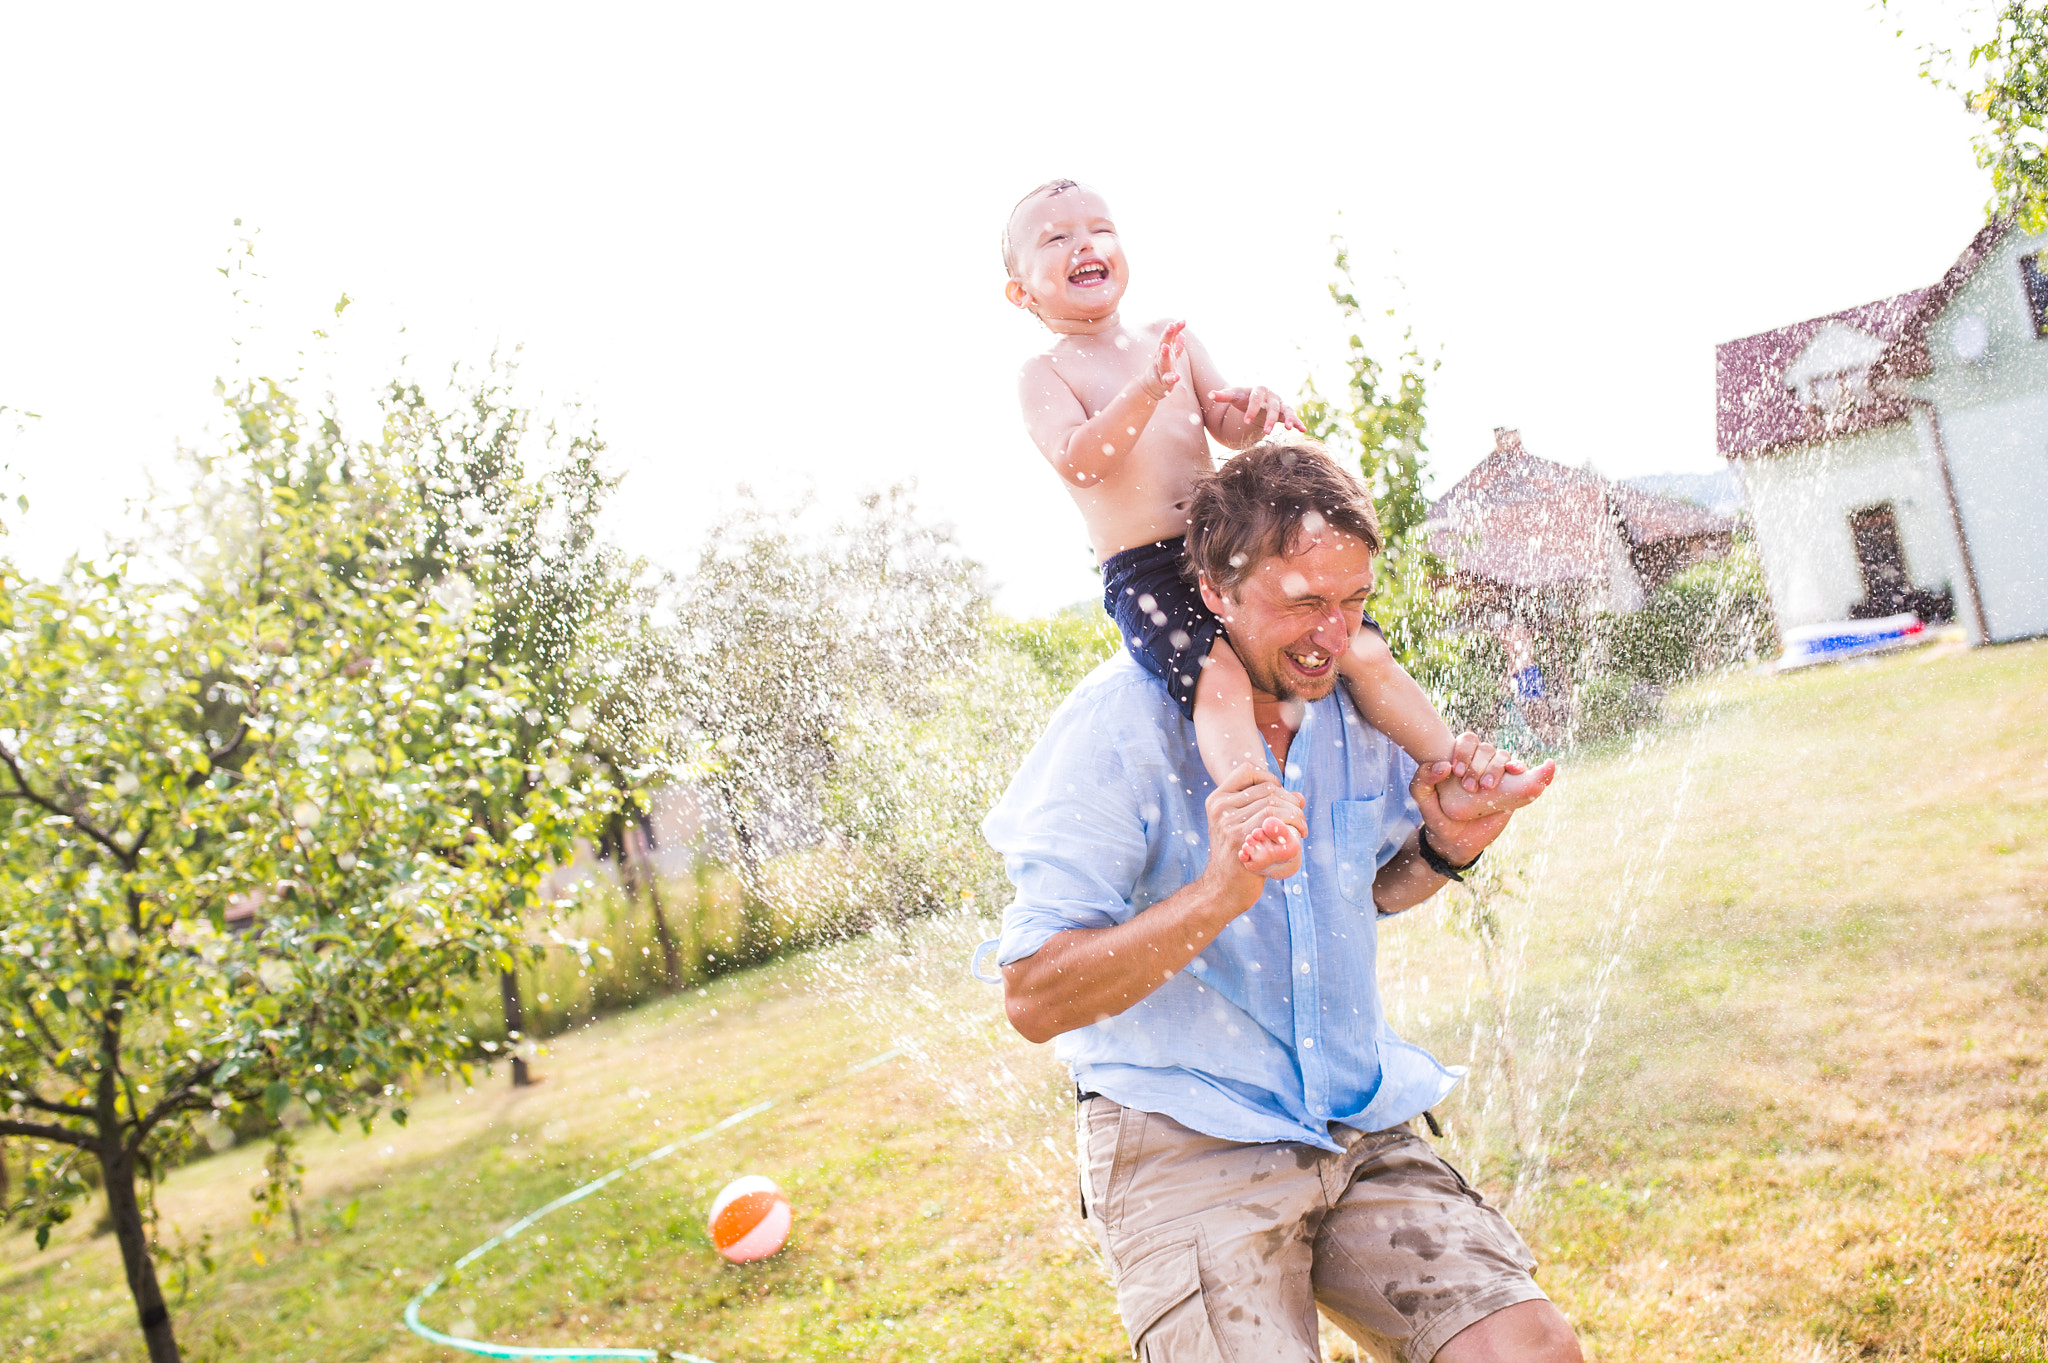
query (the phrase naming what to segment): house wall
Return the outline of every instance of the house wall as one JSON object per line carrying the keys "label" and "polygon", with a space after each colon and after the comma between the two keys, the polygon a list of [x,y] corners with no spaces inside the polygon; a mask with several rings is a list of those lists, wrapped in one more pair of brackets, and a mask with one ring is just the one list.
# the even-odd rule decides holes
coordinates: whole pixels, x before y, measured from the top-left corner
{"label": "house wall", "polygon": [[[1912,385],[1913,393],[1933,403],[1982,597],[1988,636],[1997,641],[2048,633],[2048,339],[2035,336],[2018,257],[2048,248],[2048,237],[2012,234],[1980,265],[1930,328],[1929,347],[1934,372]],[[1958,353],[1959,338],[1980,327],[1989,340],[1981,358],[1971,360]],[[1922,431],[1930,457],[1932,431]]]}
{"label": "house wall", "polygon": [[1847,619],[1850,607],[1865,595],[1849,522],[1851,512],[1886,501],[1894,504],[1906,571],[1915,586],[1935,591],[1950,588],[1962,602],[1965,590],[1944,494],[1911,425],[1903,422],[1825,443],[1737,462],[1779,629]]}

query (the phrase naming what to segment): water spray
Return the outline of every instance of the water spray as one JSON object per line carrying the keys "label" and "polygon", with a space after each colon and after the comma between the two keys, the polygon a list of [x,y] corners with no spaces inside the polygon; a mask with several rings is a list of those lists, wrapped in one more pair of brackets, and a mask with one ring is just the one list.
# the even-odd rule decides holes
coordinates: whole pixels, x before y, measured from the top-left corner
{"label": "water spray", "polygon": [[[516,1346],[455,1337],[429,1327],[420,1320],[420,1309],[437,1291],[469,1265],[507,1243],[551,1213],[580,1201],[631,1173],[761,1115],[783,1102],[796,1101],[905,1054],[909,1048],[899,1046],[856,1064],[825,1083],[785,1099],[763,1099],[703,1129],[625,1163],[530,1212],[461,1257],[446,1271],[437,1275],[407,1304],[402,1321],[414,1334],[431,1343],[486,1358],[500,1359],[571,1360],[637,1360],[654,1363],[663,1357],[661,1350],[646,1348],[582,1346]],[[666,1356],[675,1363],[714,1363],[703,1356],[675,1349]]]}

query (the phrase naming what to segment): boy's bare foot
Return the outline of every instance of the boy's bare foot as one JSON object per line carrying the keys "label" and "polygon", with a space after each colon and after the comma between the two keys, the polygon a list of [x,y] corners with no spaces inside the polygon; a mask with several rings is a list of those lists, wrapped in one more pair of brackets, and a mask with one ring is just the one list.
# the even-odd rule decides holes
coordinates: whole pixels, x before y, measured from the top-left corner
{"label": "boy's bare foot", "polygon": [[1278,818],[1269,816],[1261,826],[1246,838],[1240,849],[1240,860],[1248,870],[1268,878],[1285,878],[1294,874],[1300,867],[1302,844],[1296,831]]}
{"label": "boy's bare foot", "polygon": [[1524,807],[1543,794],[1556,775],[1556,762],[1547,760],[1532,771],[1508,754],[1468,732],[1457,739],[1450,759],[1453,773],[1435,786],[1441,809],[1448,818],[1465,821]]}
{"label": "boy's bare foot", "polygon": [[1441,808],[1447,817],[1464,822],[1493,813],[1518,809],[1531,803],[1545,791],[1556,775],[1555,761],[1546,761],[1533,770],[1523,770],[1520,763],[1509,763],[1492,786],[1469,775],[1448,777],[1436,787]]}

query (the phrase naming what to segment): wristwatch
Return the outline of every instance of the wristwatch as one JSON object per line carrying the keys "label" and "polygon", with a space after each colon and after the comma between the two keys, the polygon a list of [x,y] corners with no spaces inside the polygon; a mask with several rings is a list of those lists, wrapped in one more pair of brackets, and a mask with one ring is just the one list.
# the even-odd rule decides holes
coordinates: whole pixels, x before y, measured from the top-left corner
{"label": "wristwatch", "polygon": [[1476,866],[1483,856],[1483,851],[1461,866],[1454,866],[1435,849],[1430,841],[1427,826],[1418,828],[1418,852],[1431,871],[1452,881],[1463,882],[1464,874]]}

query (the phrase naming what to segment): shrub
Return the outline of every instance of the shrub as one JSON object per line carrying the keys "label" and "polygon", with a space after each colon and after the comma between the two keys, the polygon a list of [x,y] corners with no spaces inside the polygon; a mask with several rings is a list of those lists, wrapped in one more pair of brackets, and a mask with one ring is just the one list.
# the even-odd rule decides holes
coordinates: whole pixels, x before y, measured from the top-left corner
{"label": "shrub", "polygon": [[1654,720],[1658,706],[1658,694],[1640,679],[1618,673],[1598,673],[1581,680],[1575,690],[1573,700],[1573,718],[1569,738],[1576,745],[1592,745],[1613,740]]}
{"label": "shrub", "polygon": [[1507,676],[1511,662],[1506,648],[1494,634],[1475,629],[1446,635],[1435,666],[1417,675],[1453,733],[1468,730],[1491,734],[1502,722]]}
{"label": "shrub", "polygon": [[1696,564],[1655,592],[1640,610],[1623,615],[1603,614],[1596,618],[1594,633],[1598,652],[1608,668],[1660,688],[1770,650],[1775,644],[1759,561],[1752,546],[1745,542],[1726,558]]}

